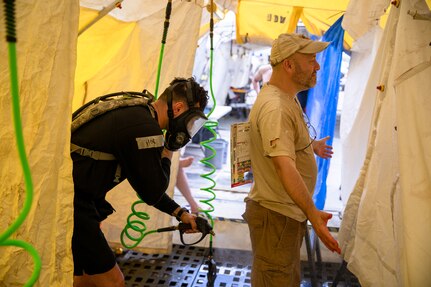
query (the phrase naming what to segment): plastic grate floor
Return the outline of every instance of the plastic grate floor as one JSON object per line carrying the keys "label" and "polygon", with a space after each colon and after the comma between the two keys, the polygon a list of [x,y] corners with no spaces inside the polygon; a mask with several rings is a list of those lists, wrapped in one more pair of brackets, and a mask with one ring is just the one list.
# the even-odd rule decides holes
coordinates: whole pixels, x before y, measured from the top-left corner
{"label": "plastic grate floor", "polygon": [[[173,245],[173,249],[171,254],[148,254],[131,251],[130,250],[117,257],[117,261],[124,274],[127,287],[148,287],[161,286],[184,287],[206,287],[208,280],[208,249],[199,247],[178,245]],[[216,263],[217,272],[213,287],[251,287],[250,281],[251,265],[252,256],[250,251],[214,248],[213,251],[213,257]],[[317,278],[320,286],[331,286],[331,283],[334,279],[341,264],[324,262],[319,266],[317,264]],[[358,281],[350,272],[346,271],[343,275],[338,285],[340,287],[349,286],[356,287],[360,287]],[[302,278],[301,287],[307,287],[311,286],[310,273],[307,262],[301,262],[302,270]]]}

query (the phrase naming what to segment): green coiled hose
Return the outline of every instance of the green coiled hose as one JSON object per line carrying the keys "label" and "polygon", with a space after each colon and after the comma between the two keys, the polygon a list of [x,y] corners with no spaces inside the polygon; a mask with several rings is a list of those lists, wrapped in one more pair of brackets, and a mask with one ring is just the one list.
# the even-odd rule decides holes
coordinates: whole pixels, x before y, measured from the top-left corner
{"label": "green coiled hose", "polygon": [[[201,177],[207,179],[211,184],[207,187],[200,189],[209,193],[210,197],[204,200],[199,201],[206,205],[210,208],[204,208],[202,211],[210,221],[212,229],[214,229],[214,220],[211,214],[214,210],[213,204],[211,203],[216,197],[214,190],[213,190],[217,183],[211,177],[215,172],[217,168],[208,161],[216,156],[216,150],[209,144],[216,139],[216,134],[215,129],[218,125],[218,121],[208,121],[204,126],[207,130],[211,132],[213,136],[209,139],[201,142],[202,147],[212,150],[211,155],[201,160],[201,163],[210,167],[211,169],[208,173],[200,175]],[[213,18],[214,10],[214,4],[212,0],[210,2],[210,34],[209,32],[210,40],[210,93],[214,104],[207,116],[209,118],[215,109],[216,105],[216,100],[214,95],[212,78],[213,80],[213,50],[214,52],[213,43],[214,22]],[[210,233],[208,254],[205,263],[207,266],[207,287],[213,287],[217,276],[217,265],[213,255],[213,235]]]}
{"label": "green coiled hose", "polygon": [[[141,212],[136,210],[136,206],[140,204],[145,204],[145,201],[139,200],[132,204],[132,213],[128,217],[126,227],[122,230],[120,239],[122,244],[125,248],[131,249],[136,247],[143,239],[146,235],[157,232],[157,230],[151,230],[146,232],[147,227],[146,226],[145,221],[151,219],[147,212]],[[135,242],[130,244],[126,243],[125,237],[127,237],[130,241]]]}

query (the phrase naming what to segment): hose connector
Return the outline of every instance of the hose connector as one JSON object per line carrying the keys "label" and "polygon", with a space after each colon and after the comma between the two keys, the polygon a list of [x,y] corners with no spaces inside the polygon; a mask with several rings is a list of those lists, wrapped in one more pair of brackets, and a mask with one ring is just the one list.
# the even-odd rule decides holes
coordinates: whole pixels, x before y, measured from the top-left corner
{"label": "hose connector", "polygon": [[9,42],[13,42],[13,43],[17,42],[16,34],[15,15],[15,1],[13,0],[3,0],[4,4],[4,8],[6,29],[6,41]]}

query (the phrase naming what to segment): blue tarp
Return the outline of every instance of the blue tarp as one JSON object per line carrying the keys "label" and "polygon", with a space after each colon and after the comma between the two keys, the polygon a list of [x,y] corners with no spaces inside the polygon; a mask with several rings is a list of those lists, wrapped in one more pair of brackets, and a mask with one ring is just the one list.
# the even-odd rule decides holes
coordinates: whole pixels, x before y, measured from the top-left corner
{"label": "blue tarp", "polygon": [[[341,26],[342,16],[328,29],[321,40],[331,42],[327,49],[317,55],[317,60],[321,67],[317,74],[317,83],[315,87],[309,91],[308,96],[306,111],[311,123],[315,127],[317,134],[317,139],[325,137],[329,135],[331,138],[327,143],[331,146],[336,122],[336,115],[338,99],[341,72],[340,70],[342,59],[344,31]],[[318,169],[318,175],[313,199],[318,209],[323,210],[325,203],[327,186],[326,181],[330,163],[330,159],[324,159],[316,157]]]}

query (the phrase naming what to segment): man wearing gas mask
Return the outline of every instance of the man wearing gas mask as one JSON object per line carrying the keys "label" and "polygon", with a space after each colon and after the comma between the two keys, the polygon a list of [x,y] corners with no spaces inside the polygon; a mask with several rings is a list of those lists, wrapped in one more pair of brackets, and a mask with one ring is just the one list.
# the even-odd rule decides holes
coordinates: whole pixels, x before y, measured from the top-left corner
{"label": "man wearing gas mask", "polygon": [[[203,125],[207,119],[203,112],[208,102],[207,92],[193,79],[176,78],[156,101],[149,100],[148,104],[121,107],[108,111],[86,123],[72,133],[72,141],[73,176],[75,189],[74,208],[74,231],[72,241],[72,247],[74,262],[74,286],[125,286],[124,277],[100,228],[100,223],[115,210],[105,199],[107,192],[126,178],[142,200],[149,205],[153,206],[161,211],[176,217],[180,221],[191,224],[192,229],[188,232],[196,232],[197,228],[194,215],[190,214],[186,209],[181,207],[165,193],[169,183],[171,159],[174,152],[187,144],[194,135]],[[166,130],[164,137],[162,130]]]}

